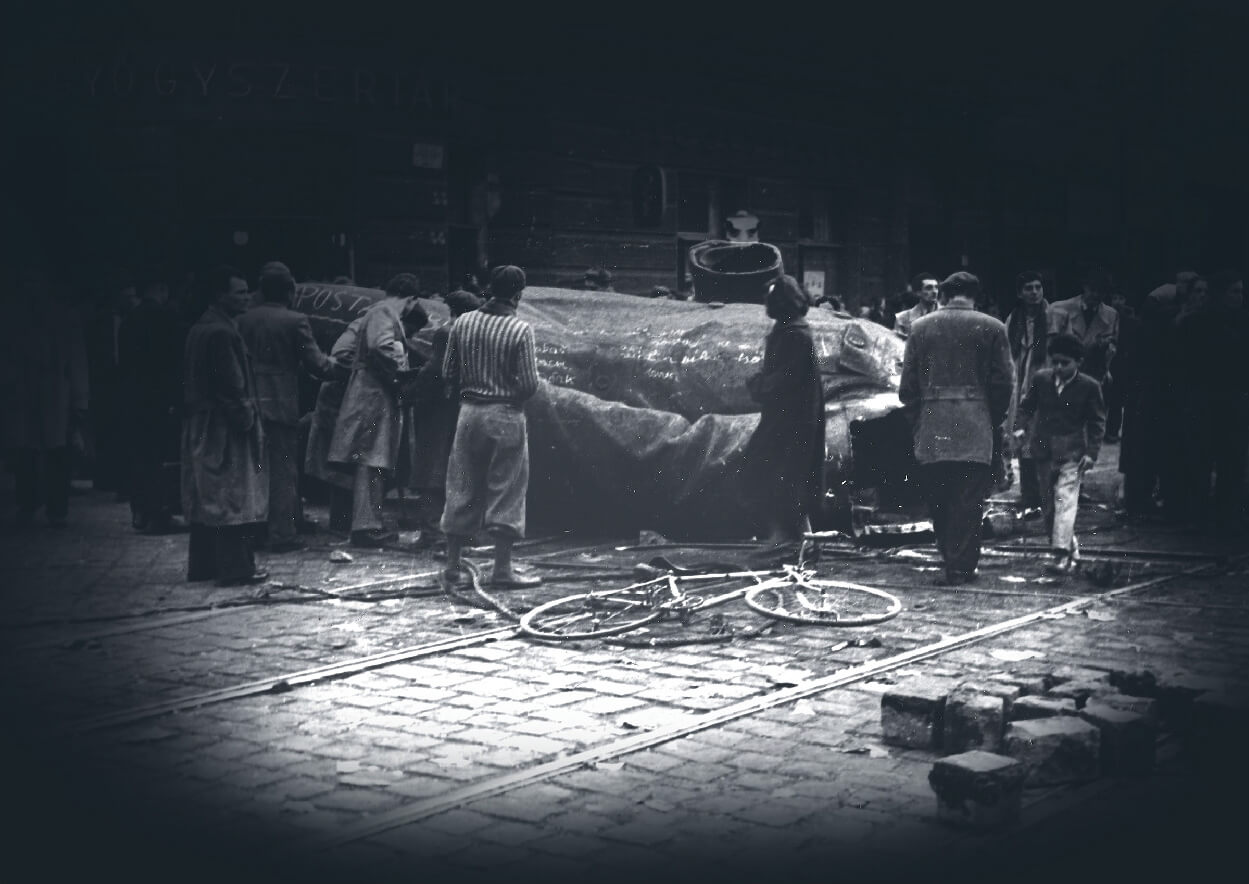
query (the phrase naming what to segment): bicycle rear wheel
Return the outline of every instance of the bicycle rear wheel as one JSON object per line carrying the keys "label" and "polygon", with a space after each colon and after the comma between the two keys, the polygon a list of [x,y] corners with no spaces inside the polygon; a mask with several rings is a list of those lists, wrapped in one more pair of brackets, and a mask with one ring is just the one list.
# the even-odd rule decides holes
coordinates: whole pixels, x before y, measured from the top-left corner
{"label": "bicycle rear wheel", "polygon": [[806,579],[796,582],[770,581],[747,592],[743,600],[751,610],[770,618],[803,625],[820,625],[832,627],[851,627],[875,625],[896,617],[902,608],[901,602],[888,592],[868,586],[835,580]]}
{"label": "bicycle rear wheel", "polygon": [[558,641],[571,641],[616,635],[640,628],[662,618],[664,611],[651,605],[651,593],[640,589],[593,591],[551,601],[533,608],[521,618],[519,626],[524,633],[535,638]]}

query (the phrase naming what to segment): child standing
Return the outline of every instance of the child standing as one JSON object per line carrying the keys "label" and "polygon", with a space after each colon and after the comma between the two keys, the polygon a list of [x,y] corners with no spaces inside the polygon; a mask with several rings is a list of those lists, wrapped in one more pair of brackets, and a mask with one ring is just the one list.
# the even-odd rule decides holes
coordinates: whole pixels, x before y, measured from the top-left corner
{"label": "child standing", "polygon": [[1042,507],[1054,557],[1046,569],[1048,573],[1062,575],[1070,573],[1078,561],[1078,544],[1074,532],[1082,475],[1096,463],[1104,433],[1106,412],[1100,384],[1090,376],[1078,372],[1085,352],[1081,341],[1069,333],[1051,335],[1048,345],[1051,367],[1036,372],[1018,410],[1033,423],[1033,449],[1041,491]]}

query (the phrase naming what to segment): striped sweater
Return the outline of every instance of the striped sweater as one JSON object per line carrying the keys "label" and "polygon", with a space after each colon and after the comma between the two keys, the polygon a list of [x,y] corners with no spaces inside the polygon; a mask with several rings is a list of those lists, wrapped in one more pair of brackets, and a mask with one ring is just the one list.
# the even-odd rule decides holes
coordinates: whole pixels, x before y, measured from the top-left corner
{"label": "striped sweater", "polygon": [[461,315],[451,327],[443,368],[444,378],[453,390],[459,388],[461,400],[472,402],[502,402],[520,405],[537,391],[538,377],[533,330],[529,324],[514,315],[476,310]]}

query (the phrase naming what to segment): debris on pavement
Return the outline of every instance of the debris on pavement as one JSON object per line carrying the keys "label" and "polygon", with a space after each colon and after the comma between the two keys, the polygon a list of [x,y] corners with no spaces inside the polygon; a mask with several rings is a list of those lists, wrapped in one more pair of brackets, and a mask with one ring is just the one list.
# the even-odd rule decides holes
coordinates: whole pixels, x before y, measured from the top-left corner
{"label": "debris on pavement", "polygon": [[353,556],[342,550],[333,550],[329,556],[329,561],[337,563],[349,563],[354,561]]}
{"label": "debris on pavement", "polygon": [[1032,650],[1000,649],[991,649],[989,652],[994,658],[1008,662],[1020,662],[1025,660],[1042,658],[1044,654],[1040,652]]}

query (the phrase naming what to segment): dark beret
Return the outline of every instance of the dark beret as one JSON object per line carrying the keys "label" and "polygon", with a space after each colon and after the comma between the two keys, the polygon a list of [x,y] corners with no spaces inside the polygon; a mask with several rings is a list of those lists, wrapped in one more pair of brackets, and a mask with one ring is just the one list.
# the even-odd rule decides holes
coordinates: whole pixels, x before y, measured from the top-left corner
{"label": "dark beret", "polygon": [[491,274],[490,291],[492,297],[509,299],[520,293],[526,286],[526,276],[522,269],[513,265],[504,265],[495,268]]}
{"label": "dark beret", "polygon": [[1060,333],[1049,336],[1047,346],[1049,355],[1064,355],[1080,362],[1084,357],[1084,346],[1079,338],[1069,333]]}
{"label": "dark beret", "polygon": [[967,272],[961,271],[950,275],[940,285],[940,292],[948,298],[959,297],[978,298],[980,291],[980,282],[977,276]]}

